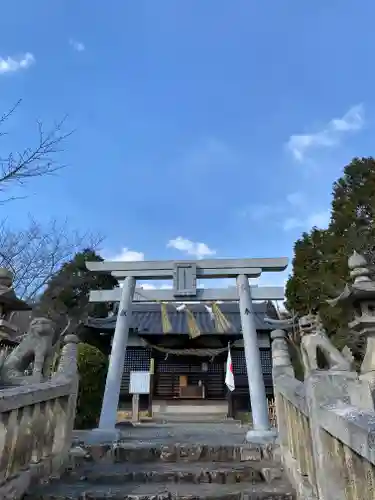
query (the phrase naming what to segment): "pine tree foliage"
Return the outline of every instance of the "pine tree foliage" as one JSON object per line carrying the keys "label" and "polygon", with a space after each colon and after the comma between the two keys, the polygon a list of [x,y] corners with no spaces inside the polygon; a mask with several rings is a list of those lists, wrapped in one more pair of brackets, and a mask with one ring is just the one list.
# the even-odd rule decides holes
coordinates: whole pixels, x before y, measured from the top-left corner
{"label": "pine tree foliage", "polygon": [[349,257],[354,250],[364,253],[373,266],[375,261],[375,159],[370,158],[355,158],[344,169],[343,175],[333,185],[330,222],[327,229],[312,228],[310,232],[302,234],[294,246],[294,256],[292,264],[292,273],[286,285],[286,306],[288,310],[302,315],[319,310],[325,327],[338,347],[348,344],[353,350],[356,357],[360,358],[363,353],[363,346],[358,340],[349,335],[347,325],[349,318],[348,314],[337,308],[332,308],[326,303],[327,299],[337,296],[342,290],[349,277],[347,262]]}
{"label": "pine tree foliage", "polygon": [[103,261],[102,257],[91,249],[86,249],[81,252],[77,253],[72,260],[64,264],[58,272],[49,281],[46,289],[39,299],[36,309],[38,313],[50,317],[55,321],[60,324],[66,323],[68,318],[76,325],[84,322],[88,316],[101,317],[106,317],[112,304],[100,303],[89,303],[89,294],[90,290],[94,290],[111,289],[117,285],[117,280],[109,274],[91,272],[86,267],[86,261]]}

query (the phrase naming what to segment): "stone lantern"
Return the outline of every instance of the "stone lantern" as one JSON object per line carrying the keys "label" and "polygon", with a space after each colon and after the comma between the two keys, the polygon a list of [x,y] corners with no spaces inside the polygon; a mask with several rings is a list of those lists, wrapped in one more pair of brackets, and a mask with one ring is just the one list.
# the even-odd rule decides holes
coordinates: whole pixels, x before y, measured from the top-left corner
{"label": "stone lantern", "polygon": [[328,301],[331,306],[340,305],[343,307],[350,307],[353,313],[353,318],[349,323],[350,331],[360,338],[367,340],[366,351],[360,370],[360,379],[368,381],[370,385],[370,389],[374,398],[375,393],[375,281],[364,256],[354,252],[348,261],[348,265],[352,282],[346,285],[344,290],[336,299]]}
{"label": "stone lantern", "polygon": [[12,312],[29,310],[32,308],[25,302],[17,297],[13,288],[13,274],[8,270],[4,268],[0,268],[0,346],[6,347],[16,344],[15,338],[24,332],[20,332],[16,326],[12,324],[11,319]]}

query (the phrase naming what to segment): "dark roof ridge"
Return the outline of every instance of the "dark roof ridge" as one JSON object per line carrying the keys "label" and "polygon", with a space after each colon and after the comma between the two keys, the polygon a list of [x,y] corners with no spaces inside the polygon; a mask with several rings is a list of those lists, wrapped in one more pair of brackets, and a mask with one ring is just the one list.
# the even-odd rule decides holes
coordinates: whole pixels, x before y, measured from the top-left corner
{"label": "dark roof ridge", "polygon": [[[131,328],[136,329],[139,333],[158,334],[163,332],[161,305],[156,303],[134,303],[131,321]],[[218,333],[215,326],[215,322],[206,308],[204,303],[198,304],[190,304],[189,308],[194,315],[202,334],[207,333]],[[241,321],[239,307],[237,302],[219,304],[222,312],[231,325],[229,333],[236,334],[241,334]],[[167,308],[168,316],[171,323],[172,329],[175,333],[188,333],[188,328],[186,311],[179,312],[170,304]],[[269,302],[253,302],[255,323],[258,331],[269,331],[273,329],[264,319],[270,307]],[[114,330],[116,322],[117,316],[115,315],[105,318],[87,318],[86,326],[99,330],[106,331]]]}

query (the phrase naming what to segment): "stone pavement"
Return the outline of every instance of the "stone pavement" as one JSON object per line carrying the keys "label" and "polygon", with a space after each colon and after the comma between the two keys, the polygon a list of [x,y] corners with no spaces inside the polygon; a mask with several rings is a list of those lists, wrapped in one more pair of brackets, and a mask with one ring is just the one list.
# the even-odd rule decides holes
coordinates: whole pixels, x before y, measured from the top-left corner
{"label": "stone pavement", "polygon": [[[152,445],[165,445],[177,443],[203,443],[211,445],[238,445],[246,443],[246,433],[249,429],[249,427],[228,421],[228,423],[215,423],[203,424],[205,423],[183,424],[174,423],[164,424],[146,423],[133,426],[132,424],[120,424],[118,428],[121,436],[120,440],[125,443],[136,446]],[[89,444],[95,444],[111,442],[113,436],[99,431],[74,431],[74,441]]]}

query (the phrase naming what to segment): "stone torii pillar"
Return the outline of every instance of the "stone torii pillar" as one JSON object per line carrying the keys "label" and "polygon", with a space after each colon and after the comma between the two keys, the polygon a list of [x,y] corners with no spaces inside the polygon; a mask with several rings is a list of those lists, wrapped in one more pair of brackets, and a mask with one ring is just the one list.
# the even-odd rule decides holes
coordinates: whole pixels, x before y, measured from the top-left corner
{"label": "stone torii pillar", "polygon": [[99,430],[104,431],[114,431],[117,418],[117,411],[126,350],[132,313],[132,305],[136,281],[134,277],[128,277],[124,280],[121,296],[115,329],[112,345],[107,376],[99,424]]}
{"label": "stone torii pillar", "polygon": [[268,407],[262,369],[256,328],[250,288],[248,276],[242,274],[237,277],[237,286],[239,298],[239,305],[241,318],[243,338],[251,406],[253,425],[253,429],[249,430],[246,436],[247,441],[255,443],[266,443],[275,439],[277,435],[276,431],[270,428],[268,413]]}

